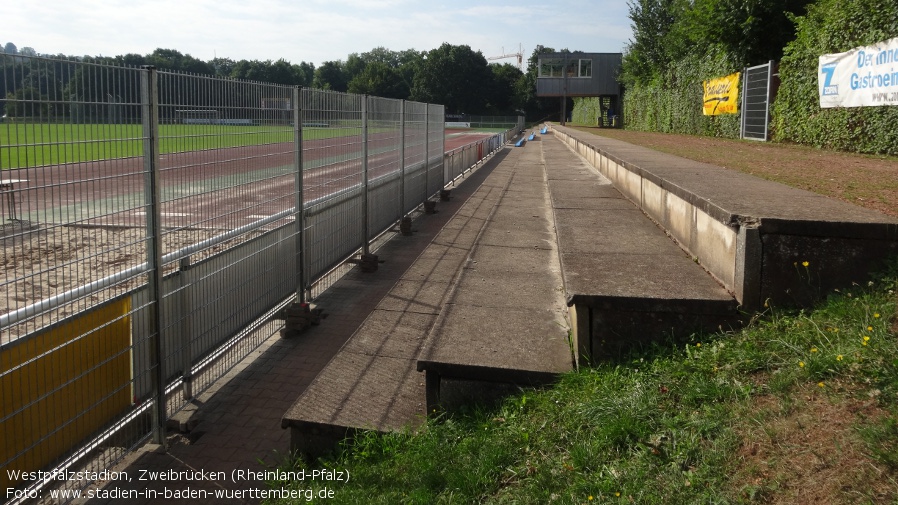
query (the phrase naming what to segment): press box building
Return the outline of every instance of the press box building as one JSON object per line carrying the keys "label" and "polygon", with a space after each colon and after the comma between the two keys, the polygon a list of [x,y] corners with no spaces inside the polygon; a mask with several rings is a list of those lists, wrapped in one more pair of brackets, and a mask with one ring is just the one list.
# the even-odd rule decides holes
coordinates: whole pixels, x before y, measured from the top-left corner
{"label": "press box building", "polygon": [[597,113],[596,123],[603,126],[621,125],[619,121],[615,123],[614,116],[620,116],[622,104],[621,96],[622,92],[618,78],[622,62],[622,53],[591,53],[576,52],[572,53],[546,53],[538,56],[538,74],[536,96],[541,97],[560,97],[564,113],[565,120],[567,115],[565,104],[568,97],[599,97],[600,109]]}

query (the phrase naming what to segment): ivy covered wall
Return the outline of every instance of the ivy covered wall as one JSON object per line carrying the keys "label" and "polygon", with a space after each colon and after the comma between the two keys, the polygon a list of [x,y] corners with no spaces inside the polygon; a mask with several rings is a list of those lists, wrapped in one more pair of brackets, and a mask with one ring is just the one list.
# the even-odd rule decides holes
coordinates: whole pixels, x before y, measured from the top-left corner
{"label": "ivy covered wall", "polygon": [[[625,53],[621,79],[624,90],[623,118],[625,127],[641,130],[738,138],[742,115],[702,116],[702,82],[772,60],[779,61],[780,87],[771,110],[771,134],[773,140],[865,153],[898,155],[898,106],[823,109],[819,106],[817,66],[819,56],[844,51],[898,37],[898,0],[633,0],[628,2],[634,35]],[[595,117],[596,99],[575,99],[573,121],[587,123]]]}
{"label": "ivy covered wall", "polygon": [[807,15],[796,19],[797,30],[795,39],[787,45],[780,66],[781,85],[772,109],[772,127],[774,140],[807,144],[827,148],[865,153],[898,155],[898,106],[839,108],[820,109],[818,86],[818,59],[820,55],[844,52],[859,46],[871,45],[898,36],[898,2],[890,0],[820,0],[809,7]]}

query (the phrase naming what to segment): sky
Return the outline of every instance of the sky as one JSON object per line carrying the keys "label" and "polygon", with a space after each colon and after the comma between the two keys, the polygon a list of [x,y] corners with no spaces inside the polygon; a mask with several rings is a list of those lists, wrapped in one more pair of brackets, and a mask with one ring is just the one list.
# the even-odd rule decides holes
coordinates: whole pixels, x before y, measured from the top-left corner
{"label": "sky", "polygon": [[[131,53],[146,55],[158,48],[173,49],[205,61],[218,57],[253,60],[286,60],[296,65],[304,60],[317,66],[326,61],[345,60],[350,53],[362,53],[381,46],[393,51],[435,49],[445,42],[455,45],[468,45],[488,58],[523,51],[525,63],[537,45],[588,52],[622,52],[631,35],[627,4],[624,0],[495,0],[491,2],[411,0],[44,0],[37,2],[6,2],[0,16],[0,45],[12,41],[18,48],[31,47],[41,54],[113,56]],[[516,63],[514,58],[496,61]]]}

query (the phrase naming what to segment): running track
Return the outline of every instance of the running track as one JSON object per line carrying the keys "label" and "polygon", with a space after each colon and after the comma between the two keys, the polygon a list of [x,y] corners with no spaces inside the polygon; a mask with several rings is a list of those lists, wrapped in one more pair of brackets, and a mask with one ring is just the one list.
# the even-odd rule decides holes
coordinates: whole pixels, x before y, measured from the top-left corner
{"label": "running track", "polygon": [[[162,191],[162,226],[166,228],[198,228],[233,229],[294,207],[293,143],[283,143],[161,155],[159,172]],[[142,158],[120,159],[12,170],[3,172],[4,178],[26,180],[14,186],[19,219],[40,223],[138,227],[145,226],[144,197],[144,167]],[[361,183],[361,146],[356,136],[304,141],[304,197],[307,202]],[[395,140],[386,134],[369,135],[369,178],[375,178],[398,170],[398,151]],[[492,135],[484,133],[455,132],[446,135],[444,151],[448,152]],[[407,148],[407,165],[423,161],[423,145]]]}

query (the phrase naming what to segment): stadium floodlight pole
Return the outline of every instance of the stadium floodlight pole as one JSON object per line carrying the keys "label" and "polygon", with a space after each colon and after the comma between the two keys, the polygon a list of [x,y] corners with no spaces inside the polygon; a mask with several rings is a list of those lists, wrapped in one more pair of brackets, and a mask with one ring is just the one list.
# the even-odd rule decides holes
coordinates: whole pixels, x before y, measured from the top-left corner
{"label": "stadium floodlight pole", "polygon": [[303,150],[303,117],[302,98],[303,90],[301,86],[295,86],[292,91],[293,106],[294,138],[295,201],[294,214],[295,243],[296,257],[296,298],[299,303],[305,303],[306,283],[305,275],[304,234],[305,220],[304,197]]}
{"label": "stadium floodlight pole", "polygon": [[158,74],[155,66],[142,66],[141,79],[141,94],[144,149],[144,188],[146,212],[148,286],[151,302],[147,305],[149,330],[147,343],[149,348],[151,388],[153,400],[152,421],[152,441],[165,449],[166,441],[166,405],[164,381],[162,366],[162,334],[163,330],[162,311],[163,288],[161,222],[161,183],[159,175],[159,121],[158,98]]}
{"label": "stadium floodlight pole", "polygon": [[362,100],[362,166],[364,179],[363,196],[364,230],[364,241],[363,254],[367,255],[370,254],[370,247],[369,240],[370,234],[369,225],[369,177],[368,154],[368,109],[369,95],[363,95]]}

